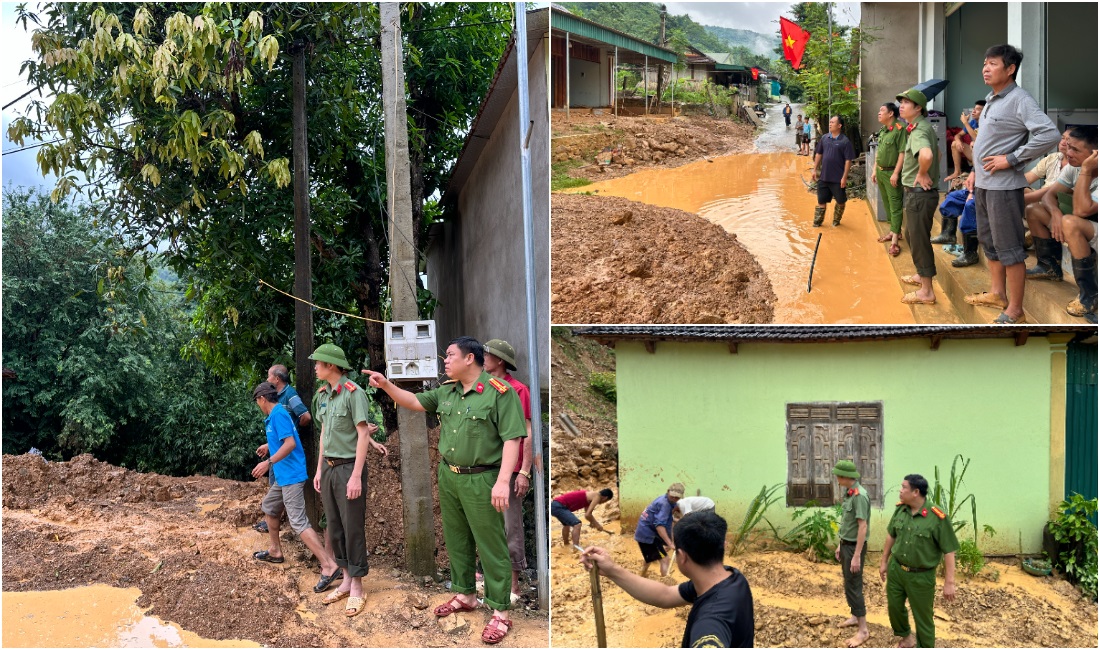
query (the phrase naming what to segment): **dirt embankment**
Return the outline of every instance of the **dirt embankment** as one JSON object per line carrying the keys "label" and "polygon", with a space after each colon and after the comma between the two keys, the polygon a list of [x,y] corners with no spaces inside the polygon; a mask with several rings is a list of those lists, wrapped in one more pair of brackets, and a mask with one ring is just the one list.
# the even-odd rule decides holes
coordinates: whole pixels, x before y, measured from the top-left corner
{"label": "dirt embankment", "polygon": [[726,119],[717,119],[706,116],[682,116],[674,119],[664,116],[615,118],[611,115],[583,115],[575,111],[567,122],[563,113],[554,113],[552,121],[552,162],[576,161],[568,172],[571,177],[593,181],[619,177],[641,169],[657,167],[676,167],[701,158],[745,152],[752,150],[754,126]]}
{"label": "dirt embankment", "polygon": [[[1098,631],[1095,604],[1081,597],[1071,585],[1057,578],[1038,578],[1022,573],[1017,564],[992,563],[978,577],[959,577],[956,600],[950,604],[941,597],[941,577],[935,603],[937,647],[1093,647]],[[753,591],[756,647],[843,647],[852,630],[835,627],[850,615],[844,599],[841,571],[837,565],[813,563],[800,554],[775,550],[754,550],[725,560],[743,572]],[[639,603],[607,579],[601,580],[609,647],[678,647],[690,608],[664,610]],[[556,541],[552,547],[553,571],[553,642],[555,647],[590,647],[596,644],[588,573],[578,564],[578,553]],[[898,640],[889,626],[884,585],[876,573],[881,554],[870,553],[864,586],[870,635],[865,648],[895,647]],[[586,542],[606,547],[620,564],[635,573],[641,569],[641,554],[629,533],[610,535],[590,534]],[[686,579],[676,571],[663,582],[674,585]],[[618,521],[607,526],[609,530],[620,533]]]}
{"label": "dirt embankment", "polygon": [[[56,464],[34,455],[3,456],[3,589],[12,591],[53,590],[92,584],[139,588],[143,593],[137,605],[150,608],[149,613],[210,639],[247,639],[274,646],[292,647],[480,645],[479,634],[489,614],[483,610],[463,615],[469,626],[447,634],[438,626],[428,607],[447,600],[442,581],[418,579],[400,568],[403,549],[398,443],[393,435],[388,459],[370,454],[367,475],[368,509],[367,536],[371,560],[366,611],[348,620],[339,607],[326,608],[311,590],[319,575],[317,561],[285,525],[281,538],[286,564],[275,565],[254,561],[251,552],[267,548],[267,538],[249,528],[260,516],[259,503],[267,488],[266,479],[244,482],[197,476],[181,478],[139,473],[99,462],[87,455]],[[544,615],[529,611],[530,598],[513,615],[518,626],[504,645],[543,647],[548,627]],[[441,531],[437,533],[437,558],[445,565]]]}
{"label": "dirt embankment", "polygon": [[771,323],[776,299],[770,281],[755,258],[737,242],[736,235],[696,215],[677,210],[651,206],[614,197],[554,194],[551,198],[553,271],[551,297],[554,323]]}

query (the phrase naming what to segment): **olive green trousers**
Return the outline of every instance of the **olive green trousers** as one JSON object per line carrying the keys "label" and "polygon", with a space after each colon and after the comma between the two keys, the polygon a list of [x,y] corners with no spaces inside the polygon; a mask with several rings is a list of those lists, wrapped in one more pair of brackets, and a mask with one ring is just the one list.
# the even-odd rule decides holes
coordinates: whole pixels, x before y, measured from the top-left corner
{"label": "olive green trousers", "polygon": [[485,604],[493,609],[506,610],[510,608],[511,568],[503,514],[495,510],[491,502],[491,492],[500,470],[469,474],[456,474],[440,463],[438,472],[439,494],[444,539],[450,563],[452,590],[464,594],[471,594],[476,592],[476,561],[479,556],[484,574]]}

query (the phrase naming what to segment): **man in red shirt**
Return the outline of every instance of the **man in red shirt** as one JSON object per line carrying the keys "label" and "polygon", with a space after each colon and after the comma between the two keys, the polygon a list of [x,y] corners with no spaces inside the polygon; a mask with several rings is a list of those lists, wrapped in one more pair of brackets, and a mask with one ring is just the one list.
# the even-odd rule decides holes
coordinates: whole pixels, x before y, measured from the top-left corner
{"label": "man in red shirt", "polygon": [[602,532],[604,528],[595,518],[593,513],[596,506],[611,500],[614,492],[608,488],[597,491],[590,491],[580,490],[569,492],[554,498],[551,504],[551,514],[563,524],[563,542],[565,546],[571,545],[578,546],[580,538],[581,522],[573,513],[580,510],[585,510],[585,516],[593,527]]}
{"label": "man in red shirt", "polygon": [[493,339],[484,344],[484,368],[486,372],[509,383],[514,389],[521,402],[527,431],[527,438],[519,438],[520,448],[519,459],[511,475],[511,489],[516,498],[510,499],[508,507],[504,512],[504,518],[512,569],[511,600],[514,604],[518,598],[520,572],[527,568],[523,522],[523,514],[522,503],[530,488],[532,459],[533,455],[532,445],[526,442],[531,436],[531,405],[529,388],[511,375],[508,371],[517,369],[515,363],[516,356],[514,348],[508,342],[498,339]]}

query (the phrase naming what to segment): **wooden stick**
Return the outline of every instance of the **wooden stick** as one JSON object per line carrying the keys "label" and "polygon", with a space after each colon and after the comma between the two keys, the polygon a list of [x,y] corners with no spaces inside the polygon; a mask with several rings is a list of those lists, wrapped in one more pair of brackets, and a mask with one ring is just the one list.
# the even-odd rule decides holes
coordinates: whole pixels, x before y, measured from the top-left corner
{"label": "wooden stick", "polygon": [[598,647],[603,648],[608,647],[607,642],[601,590],[598,566],[593,563],[590,574],[591,587]]}

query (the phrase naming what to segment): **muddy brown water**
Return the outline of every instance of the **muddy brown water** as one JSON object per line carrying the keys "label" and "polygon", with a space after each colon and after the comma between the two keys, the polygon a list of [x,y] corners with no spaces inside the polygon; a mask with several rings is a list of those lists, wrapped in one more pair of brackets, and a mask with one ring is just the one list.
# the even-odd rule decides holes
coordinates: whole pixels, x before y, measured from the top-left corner
{"label": "muddy brown water", "polygon": [[176,624],[148,616],[135,604],[142,592],[134,587],[125,589],[101,585],[93,585],[69,589],[50,591],[3,592],[3,646],[8,647],[89,647],[160,648],[183,647],[262,647],[255,642],[243,640],[211,640],[185,630]]}
{"label": "muddy brown water", "polygon": [[[912,311],[899,300],[907,290],[901,287],[882,245],[877,242],[876,226],[865,201],[850,199],[841,226],[831,227],[832,203],[822,228],[811,227],[816,197],[807,191],[805,182],[811,178],[810,159],[791,153],[752,153],[703,160],[673,169],[652,169],[578,188],[574,192],[593,192],[696,213],[737,235],[739,241],[754,255],[769,276],[778,301],[774,315],[775,323],[914,323]],[[806,290],[817,235],[823,233],[813,276],[812,292]],[[902,255],[910,255],[907,246],[902,245]]]}

